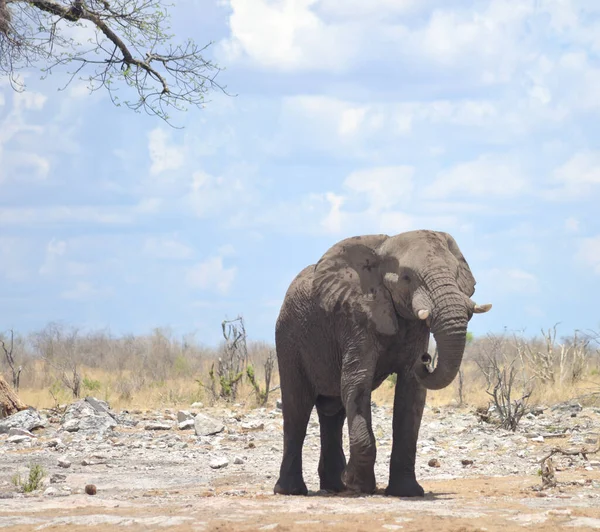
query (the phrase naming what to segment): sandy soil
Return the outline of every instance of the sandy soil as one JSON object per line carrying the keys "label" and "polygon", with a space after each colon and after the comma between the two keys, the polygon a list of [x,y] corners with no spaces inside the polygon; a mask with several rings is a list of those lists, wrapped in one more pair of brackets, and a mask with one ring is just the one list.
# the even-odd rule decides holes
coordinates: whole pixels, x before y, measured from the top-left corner
{"label": "sandy soil", "polygon": [[[45,530],[187,530],[202,531],[307,530],[358,531],[413,530],[431,531],[600,530],[600,464],[596,457],[558,457],[556,461],[559,486],[539,493],[540,478],[537,474],[540,458],[556,445],[575,447],[596,444],[600,417],[599,409],[556,410],[530,417],[516,434],[498,430],[479,422],[471,412],[426,409],[418,456],[418,477],[426,492],[424,499],[396,499],[377,494],[373,496],[328,495],[312,492],[308,497],[288,497],[272,495],[281,456],[281,412],[258,410],[238,413],[223,409],[209,412],[227,427],[219,435],[198,438],[192,430],[178,430],[174,411],[149,411],[128,415],[137,425],[120,424],[104,434],[66,432],[58,419],[20,443],[11,442],[9,436],[0,434],[0,531]],[[373,410],[379,445],[377,478],[381,488],[386,486],[391,434],[391,408],[379,407]],[[46,468],[48,477],[42,489],[29,495],[20,494],[9,480],[16,470],[25,473],[29,464],[36,462]],[[305,448],[305,472],[308,489],[318,486],[316,467],[318,459],[318,425],[312,420]],[[213,468],[210,461],[219,456],[229,458],[229,464],[221,468]],[[90,483],[97,485],[97,495],[85,495],[84,486]],[[148,423],[166,423],[164,430],[149,429]],[[440,468],[428,467],[430,458],[439,458]],[[67,469],[59,465],[64,458],[73,463]],[[475,463],[465,467],[463,458],[468,458]]]}
{"label": "sandy soil", "polygon": [[[530,477],[515,476],[509,477],[457,479],[446,481],[428,481],[423,483],[427,493],[424,499],[394,499],[378,495],[367,497],[310,495],[306,497],[284,497],[251,490],[241,476],[212,492],[205,490],[153,490],[136,493],[127,501],[115,499],[100,491],[96,496],[76,495],[66,498],[34,497],[10,501],[10,508],[0,502],[0,528],[16,532],[28,530],[126,530],[130,531],[156,529],[207,531],[294,530],[370,531],[377,530],[468,531],[545,530],[600,530],[600,507],[597,499],[588,497],[585,486],[567,486],[541,497],[531,488],[539,483]],[[571,471],[563,479],[600,480],[600,472]],[[233,491],[246,491],[243,495],[227,495]]]}

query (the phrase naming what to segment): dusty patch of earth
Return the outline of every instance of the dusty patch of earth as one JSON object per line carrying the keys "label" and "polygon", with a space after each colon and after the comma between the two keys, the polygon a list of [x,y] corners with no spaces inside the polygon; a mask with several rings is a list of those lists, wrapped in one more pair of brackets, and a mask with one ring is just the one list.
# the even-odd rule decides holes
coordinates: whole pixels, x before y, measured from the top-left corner
{"label": "dusty patch of earth", "polygon": [[[466,411],[426,409],[419,446],[417,475],[427,494],[424,499],[396,499],[379,495],[360,497],[347,495],[331,496],[313,492],[307,497],[285,497],[272,495],[281,456],[281,413],[276,410],[199,410],[223,424],[226,429],[217,435],[199,436],[191,429],[179,430],[175,411],[124,413],[119,419],[118,425],[102,434],[65,431],[61,420],[54,418],[32,438],[21,439],[0,434],[0,530],[195,530],[199,531],[298,530],[370,531],[375,530],[471,531],[480,530],[600,530],[600,463],[597,456],[555,458],[559,486],[540,493],[539,461],[552,447],[575,448],[596,446],[600,410],[567,406],[530,415],[515,434],[493,428]],[[375,407],[373,418],[378,441],[377,477],[380,488],[385,488],[391,447],[391,408]],[[41,464],[47,471],[46,484],[29,496],[18,492],[10,479],[19,470],[23,476],[31,463]],[[317,489],[318,424],[312,419],[305,446],[305,479],[310,489]],[[84,487],[92,482],[98,488],[95,497],[84,494]],[[428,466],[431,459],[437,459],[439,467]]]}

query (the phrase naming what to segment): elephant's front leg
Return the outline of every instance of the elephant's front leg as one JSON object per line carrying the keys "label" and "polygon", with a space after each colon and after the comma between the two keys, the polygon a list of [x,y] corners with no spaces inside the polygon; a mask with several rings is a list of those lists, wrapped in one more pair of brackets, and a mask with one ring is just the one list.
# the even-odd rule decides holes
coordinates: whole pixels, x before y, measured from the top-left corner
{"label": "elephant's front leg", "polygon": [[374,469],[376,457],[376,445],[371,423],[371,405],[372,367],[361,367],[353,362],[343,365],[342,374],[342,398],[347,415],[349,436],[350,452],[349,460],[343,475],[344,483],[349,490],[365,493],[373,493],[376,488]]}
{"label": "elephant's front leg", "polygon": [[389,484],[386,490],[386,495],[405,497],[424,496],[424,491],[417,481],[415,473],[415,465],[418,436],[426,398],[426,389],[417,382],[411,367],[407,371],[398,374],[395,392],[393,420],[393,444],[390,465],[390,471]]}

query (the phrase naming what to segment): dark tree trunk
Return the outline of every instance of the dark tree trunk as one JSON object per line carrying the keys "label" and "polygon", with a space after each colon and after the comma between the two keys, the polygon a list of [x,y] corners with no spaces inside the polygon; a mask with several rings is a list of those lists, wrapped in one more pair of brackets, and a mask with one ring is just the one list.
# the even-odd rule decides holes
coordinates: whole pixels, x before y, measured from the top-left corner
{"label": "dark tree trunk", "polygon": [[27,408],[27,406],[20,400],[15,392],[0,374],[0,419],[10,416],[19,411]]}

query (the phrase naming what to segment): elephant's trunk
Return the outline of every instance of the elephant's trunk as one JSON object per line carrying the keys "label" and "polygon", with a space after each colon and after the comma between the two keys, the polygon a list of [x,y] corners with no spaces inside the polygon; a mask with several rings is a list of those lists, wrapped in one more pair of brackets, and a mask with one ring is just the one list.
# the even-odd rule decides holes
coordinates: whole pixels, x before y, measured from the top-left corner
{"label": "elephant's trunk", "polygon": [[424,387],[431,390],[439,390],[449,385],[454,379],[459,371],[466,343],[466,337],[468,318],[466,299],[457,287],[456,282],[449,275],[435,275],[425,280],[428,292],[429,298],[433,305],[431,312],[431,329],[437,344],[438,355],[437,366],[431,374],[420,359],[416,362],[415,371],[417,378]]}

